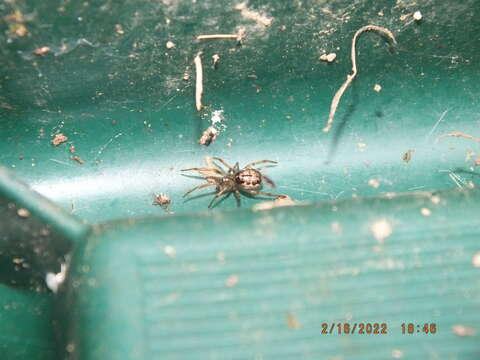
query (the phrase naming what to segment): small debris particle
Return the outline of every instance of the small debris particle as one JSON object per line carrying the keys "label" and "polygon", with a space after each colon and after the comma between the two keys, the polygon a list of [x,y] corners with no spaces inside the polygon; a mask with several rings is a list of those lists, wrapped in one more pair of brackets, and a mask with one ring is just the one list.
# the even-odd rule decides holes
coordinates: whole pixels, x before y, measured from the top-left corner
{"label": "small debris particle", "polygon": [[253,10],[248,9],[246,6],[246,1],[235,6],[235,10],[241,11],[241,14],[245,19],[252,20],[263,26],[268,27],[271,25],[273,20],[265,15]]}
{"label": "small debris particle", "polygon": [[289,206],[293,206],[297,203],[291,198],[287,195],[283,195],[272,201],[265,201],[257,204],[253,206],[252,210],[255,211],[259,211],[270,210],[274,208]]}
{"label": "small debris particle", "polygon": [[52,139],[51,144],[56,147],[65,142],[68,141],[68,137],[66,136],[62,133],[57,133],[59,134],[55,134],[54,138]]}
{"label": "small debris particle", "polygon": [[203,69],[201,57],[201,52],[200,52],[195,56],[194,61],[196,72],[196,83],[195,100],[197,112],[198,111],[202,110],[203,106],[202,104],[203,86]]}
{"label": "small debris particle", "polygon": [[279,27],[280,31],[284,32],[282,31],[284,31],[288,28],[287,27],[286,25],[282,25]]}
{"label": "small debris particle", "polygon": [[374,91],[378,93],[382,90],[382,86],[379,84],[375,84],[373,88]]}
{"label": "small debris particle", "polygon": [[411,149],[409,150],[402,155],[402,160],[408,163],[412,158],[412,155],[415,150],[411,150]]}
{"label": "small debris particle", "polygon": [[76,149],[74,145],[71,145],[69,148],[70,153],[75,153]]}
{"label": "small debris particle", "polygon": [[18,216],[22,218],[28,218],[30,215],[30,211],[24,208],[19,208],[17,211]]}
{"label": "small debris particle", "polygon": [[468,153],[467,151],[465,158],[465,162],[467,162],[476,154],[473,152],[469,151]]}
{"label": "small debris particle", "polygon": [[168,256],[172,258],[174,258],[176,255],[176,251],[175,247],[174,247],[170,245],[166,245],[164,248],[164,253]]}
{"label": "small debris particle", "polygon": [[175,47],[176,46],[175,43],[174,43],[171,41],[167,41],[166,45],[165,45],[167,49],[171,49]]}
{"label": "small debris particle", "polygon": [[212,57],[213,64],[214,68],[217,68],[218,67],[218,63],[220,59],[220,56],[218,54],[214,54]]}
{"label": "small debris particle", "polygon": [[23,22],[24,20],[23,13],[18,10],[14,11],[16,12],[4,16],[4,20],[7,22]]}
{"label": "small debris particle", "polygon": [[71,159],[79,163],[80,164],[84,164],[85,162],[81,157],[77,156],[72,156]]}
{"label": "small debris particle", "polygon": [[440,197],[436,195],[432,195],[430,199],[432,203],[437,205],[438,204],[439,204],[441,199],[440,198]]}
{"label": "small debris particle", "polygon": [[475,167],[476,166],[480,166],[480,156],[476,158],[474,162]]}
{"label": "small debris particle", "polygon": [[301,325],[298,319],[293,315],[289,313],[287,315],[287,321],[288,327],[294,330],[298,330],[301,326]]}
{"label": "small debris particle", "polygon": [[46,46],[42,46],[44,47],[37,48],[37,49],[33,51],[34,54],[38,56],[42,56],[46,54],[51,51],[50,47]]}
{"label": "small debris particle", "polygon": [[116,24],[115,27],[115,32],[119,35],[124,35],[125,32],[124,31],[122,25],[118,24]]}
{"label": "small debris particle", "polygon": [[340,234],[342,232],[342,228],[340,223],[338,222],[333,222],[331,225],[331,231],[336,234]]}
{"label": "small debris particle", "polygon": [[10,32],[19,37],[23,37],[27,35],[28,34],[28,30],[26,26],[24,24],[20,23],[14,23],[9,26]]}
{"label": "small debris particle", "polygon": [[368,182],[369,185],[374,188],[378,188],[380,186],[380,182],[376,179],[370,179]]}
{"label": "small debris particle", "polygon": [[423,216],[430,216],[431,214],[431,210],[427,208],[424,207],[423,209],[422,207],[420,211]]}
{"label": "small debris particle", "polygon": [[238,275],[233,274],[228,277],[225,283],[226,286],[229,287],[233,287],[237,285],[239,281],[239,279]]}
{"label": "small debris particle", "polygon": [[361,152],[362,150],[362,152],[366,150],[367,146],[367,144],[359,142],[358,144],[357,142],[357,147]]}
{"label": "small debris particle", "polygon": [[184,74],[183,72],[182,80],[186,81],[190,80],[188,79],[190,78],[188,69],[186,70],[185,70]]}
{"label": "small debris particle", "polygon": [[202,135],[198,141],[198,143],[202,145],[209,146],[217,137],[219,133],[219,131],[212,126],[210,126],[204,131]]}
{"label": "small debris particle", "polygon": [[400,20],[403,21],[407,20],[407,19],[409,16],[409,14],[403,14],[400,16]]}
{"label": "small debris particle", "polygon": [[384,14],[383,10],[380,11],[376,14],[381,17],[385,16],[384,15]]}
{"label": "small debris particle", "polygon": [[475,329],[468,327],[464,325],[456,324],[458,325],[453,325],[451,329],[452,329],[453,334],[454,334],[461,337],[472,336],[474,336],[476,333]]}
{"label": "small debris particle", "polygon": [[377,221],[371,225],[371,231],[373,235],[378,241],[379,243],[383,243],[385,239],[392,235],[393,230],[391,225],[387,220],[383,219]]}
{"label": "small debris particle", "polygon": [[474,254],[472,258],[472,263],[474,267],[479,268],[480,268],[480,252],[478,252]]}
{"label": "small debris particle", "polygon": [[393,349],[391,353],[392,358],[399,359],[403,357],[403,352],[401,350],[397,349]]}
{"label": "small debris particle", "polygon": [[337,55],[335,54],[337,53],[330,53],[328,54],[323,54],[320,56],[320,60],[325,62],[332,63],[334,61],[335,61]]}
{"label": "small debris particle", "polygon": [[14,258],[13,257],[12,262],[18,265],[23,263],[24,262],[24,258]]}
{"label": "small debris particle", "polygon": [[447,137],[447,136],[454,137],[461,137],[472,140],[476,142],[480,143],[480,139],[468,134],[463,133],[459,132],[455,132],[453,133],[447,134],[440,136],[440,138]]}
{"label": "small debris particle", "polygon": [[419,11],[415,11],[413,14],[413,19],[418,22],[419,21],[421,21],[423,17],[421,12]]}
{"label": "small debris particle", "polygon": [[152,205],[161,206],[165,211],[170,212],[169,206],[171,205],[171,200],[166,194],[162,193],[158,194],[156,194],[154,195],[154,199]]}

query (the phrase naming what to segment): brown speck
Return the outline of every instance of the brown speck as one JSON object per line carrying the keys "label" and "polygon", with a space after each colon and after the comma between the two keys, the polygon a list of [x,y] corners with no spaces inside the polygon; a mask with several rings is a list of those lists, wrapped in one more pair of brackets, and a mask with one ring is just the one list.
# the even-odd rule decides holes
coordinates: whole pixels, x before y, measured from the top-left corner
{"label": "brown speck", "polygon": [[115,27],[115,32],[119,35],[124,35],[125,32],[124,31],[122,25],[118,24],[116,24]]}
{"label": "brown speck", "polygon": [[234,275],[230,275],[225,282],[225,285],[228,287],[233,287],[237,285],[239,281],[239,279],[238,275],[232,274]]}
{"label": "brown speck", "polygon": [[476,158],[474,164],[476,166],[480,166],[480,156]]}
{"label": "brown speck", "polygon": [[17,211],[18,216],[22,218],[28,218],[30,215],[30,211],[24,208],[19,208]]}
{"label": "brown speck", "polygon": [[86,162],[83,159],[78,156],[72,156],[71,159],[79,163],[79,164],[83,164]]}
{"label": "brown speck", "polygon": [[427,208],[424,207],[423,209],[422,207],[420,211],[423,216],[430,216],[431,214],[431,210]]}
{"label": "brown speck", "polygon": [[299,321],[293,314],[289,313],[287,315],[287,321],[288,327],[294,330],[298,330],[301,326],[300,322]]}
{"label": "brown speck", "polygon": [[379,243],[383,243],[385,239],[391,236],[392,232],[393,232],[391,224],[386,220],[385,219],[381,219],[372,224],[370,229],[373,235],[377,240]]}
{"label": "brown speck", "polygon": [[75,153],[76,149],[74,145],[71,145],[69,148],[70,153]]}
{"label": "brown speck", "polygon": [[164,210],[168,213],[171,213],[170,208],[171,203],[171,199],[165,194],[163,193],[159,193],[161,194],[156,194],[154,195],[154,199],[152,205],[160,206]]}
{"label": "brown speck", "polygon": [[23,22],[24,18],[23,17],[23,13],[18,10],[17,10],[13,13],[9,14],[4,17],[4,20],[7,22]]}
{"label": "brown speck", "polygon": [[68,140],[68,137],[66,136],[62,133],[57,133],[59,134],[55,134],[54,138],[52,139],[51,144],[56,147],[65,142]]}
{"label": "brown speck", "polygon": [[214,127],[209,127],[204,131],[202,135],[198,141],[199,144],[207,146],[211,144],[217,137],[219,133]]}
{"label": "brown speck", "polygon": [[458,325],[453,325],[451,329],[454,334],[461,337],[472,336],[474,336],[476,333],[475,329],[465,326],[466,325],[456,324]]}
{"label": "brown speck", "polygon": [[24,261],[24,258],[13,258],[12,262],[19,265],[20,263],[21,265]]}
{"label": "brown speck", "polygon": [[412,155],[415,150],[409,150],[402,155],[402,160],[408,163],[412,158]]}
{"label": "brown speck", "polygon": [[50,47],[46,46],[45,46],[38,48],[33,51],[34,54],[38,56],[42,56],[46,54],[51,51]]}

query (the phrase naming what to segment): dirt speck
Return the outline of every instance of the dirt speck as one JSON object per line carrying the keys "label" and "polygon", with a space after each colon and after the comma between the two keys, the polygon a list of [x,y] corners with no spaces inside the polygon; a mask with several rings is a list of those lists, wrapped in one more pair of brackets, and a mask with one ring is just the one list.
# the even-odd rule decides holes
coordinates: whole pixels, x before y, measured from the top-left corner
{"label": "dirt speck", "polygon": [[239,276],[234,274],[233,274],[229,276],[225,282],[225,285],[228,287],[233,287],[237,285],[239,281]]}
{"label": "dirt speck", "polygon": [[474,162],[475,167],[476,166],[480,166],[480,156],[476,158]]}
{"label": "dirt speck", "polygon": [[176,46],[174,42],[170,41],[167,41],[166,45],[165,45],[167,49],[172,49],[176,47],[174,46]]}
{"label": "dirt speck", "polygon": [[431,202],[436,205],[438,205],[439,204],[441,200],[439,196],[437,195],[432,195],[430,198]]}
{"label": "dirt speck", "polygon": [[38,56],[42,56],[46,54],[51,51],[50,47],[46,46],[45,46],[38,48],[33,51],[34,54]]}
{"label": "dirt speck", "polygon": [[374,91],[378,93],[382,90],[382,86],[379,84],[375,84],[373,88]]}
{"label": "dirt speck", "polygon": [[124,35],[125,33],[122,26],[123,25],[117,24],[115,26],[115,32],[119,35]]}
{"label": "dirt speck", "polygon": [[300,322],[293,314],[289,313],[287,315],[287,323],[289,328],[294,330],[298,330],[301,326],[301,324]]}
{"label": "dirt speck", "polygon": [[59,134],[55,134],[53,139],[51,140],[51,144],[56,147],[65,142],[68,141],[68,137],[66,136],[62,133],[57,133]]}
{"label": "dirt speck", "polygon": [[393,349],[391,353],[392,358],[397,359],[399,359],[403,357],[403,351],[402,351],[398,349]]}
{"label": "dirt speck", "polygon": [[421,21],[423,17],[422,13],[419,11],[415,11],[413,14],[413,19],[418,22],[419,21]]}
{"label": "dirt speck", "polygon": [[480,252],[478,252],[474,254],[472,258],[472,265],[477,268],[480,268]]}
{"label": "dirt speck", "polygon": [[209,146],[217,137],[219,133],[219,131],[212,126],[210,126],[204,131],[202,135],[198,141],[198,143],[202,145]]}
{"label": "dirt speck", "polygon": [[420,211],[423,216],[430,216],[431,214],[431,210],[427,208],[423,207]]}
{"label": "dirt speck", "polygon": [[69,148],[69,152],[71,153],[75,153],[76,149],[74,145],[71,145]]}
{"label": "dirt speck", "polygon": [[27,209],[23,208],[19,208],[17,211],[17,215],[22,218],[28,218],[30,215],[30,211]]}
{"label": "dirt speck", "polygon": [[166,245],[163,250],[166,255],[172,258],[174,258],[176,255],[176,251],[175,247],[174,247],[170,245]]}
{"label": "dirt speck", "polygon": [[266,201],[259,203],[254,206],[253,206],[252,210],[255,211],[271,210],[271,209],[279,207],[292,206],[296,205],[296,203],[293,199],[286,195],[283,195],[272,201]]}
{"label": "dirt speck", "polygon": [[415,150],[409,149],[411,150],[406,151],[402,156],[402,160],[406,162],[407,163],[412,159],[412,155]]}
{"label": "dirt speck", "polygon": [[386,219],[382,219],[375,222],[371,225],[370,229],[373,235],[377,240],[379,243],[383,243],[385,239],[391,236],[393,232],[392,225]]}
{"label": "dirt speck", "polygon": [[70,158],[80,164],[84,164],[85,162],[82,158],[76,155],[77,156],[73,156]]}
{"label": "dirt speck", "polygon": [[464,337],[473,336],[476,334],[476,330],[473,328],[465,326],[466,325],[456,324],[458,325],[453,325],[451,329],[452,329],[453,334],[454,334],[457,336]]}
{"label": "dirt speck", "polygon": [[326,62],[331,63],[335,61],[337,55],[335,54],[337,53],[331,53],[327,54],[323,54],[320,56],[320,60]]}
{"label": "dirt speck", "polygon": [[381,185],[380,184],[379,180],[373,178],[368,181],[369,186],[374,187],[372,188],[377,188]]}
{"label": "dirt speck", "polygon": [[338,222],[332,222],[330,228],[331,226],[331,231],[336,234],[341,234],[342,232],[342,228],[340,223]]}
{"label": "dirt speck", "polygon": [[362,152],[366,150],[367,146],[367,144],[360,142],[356,144],[358,145],[357,146],[358,150]]}
{"label": "dirt speck", "polygon": [[170,212],[171,199],[165,194],[164,193],[154,194],[154,199],[152,203],[152,205],[154,205],[162,207],[165,211]]}

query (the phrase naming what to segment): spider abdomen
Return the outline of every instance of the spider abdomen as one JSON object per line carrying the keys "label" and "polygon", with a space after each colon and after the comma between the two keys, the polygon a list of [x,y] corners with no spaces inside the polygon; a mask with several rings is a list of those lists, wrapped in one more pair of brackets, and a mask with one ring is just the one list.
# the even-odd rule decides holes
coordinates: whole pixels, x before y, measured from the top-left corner
{"label": "spider abdomen", "polygon": [[259,190],[262,186],[262,176],[259,171],[254,169],[248,168],[238,172],[235,176],[235,181],[240,188],[246,190]]}

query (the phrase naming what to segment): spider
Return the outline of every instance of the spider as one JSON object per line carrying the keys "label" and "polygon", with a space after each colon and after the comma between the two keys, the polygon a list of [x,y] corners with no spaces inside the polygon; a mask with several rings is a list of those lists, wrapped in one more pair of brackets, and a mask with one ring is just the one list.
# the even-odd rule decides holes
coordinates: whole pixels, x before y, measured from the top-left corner
{"label": "spider", "polygon": [[219,164],[207,160],[207,167],[184,169],[180,171],[197,171],[207,182],[197,186],[185,193],[184,197],[197,190],[211,186],[216,186],[216,192],[214,197],[207,208],[212,208],[216,200],[223,195],[227,196],[233,193],[235,197],[238,206],[240,206],[240,194],[254,196],[259,195],[278,198],[284,197],[282,195],[278,195],[261,191],[264,182],[274,189],[275,185],[272,180],[260,172],[261,168],[255,169],[254,167],[260,164],[268,163],[273,164],[277,164],[277,162],[269,160],[263,160],[249,163],[240,169],[238,161],[234,166],[231,166],[221,158],[213,157],[212,159],[217,161],[226,167],[229,170],[225,171]]}

